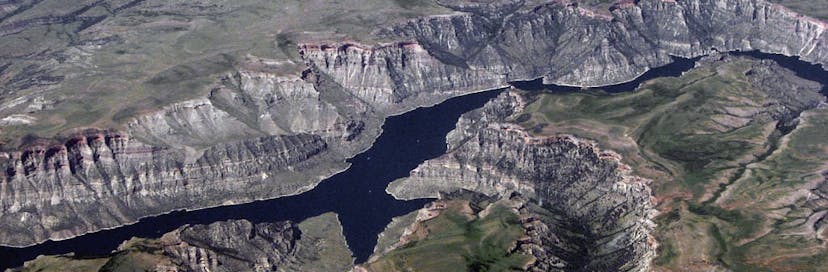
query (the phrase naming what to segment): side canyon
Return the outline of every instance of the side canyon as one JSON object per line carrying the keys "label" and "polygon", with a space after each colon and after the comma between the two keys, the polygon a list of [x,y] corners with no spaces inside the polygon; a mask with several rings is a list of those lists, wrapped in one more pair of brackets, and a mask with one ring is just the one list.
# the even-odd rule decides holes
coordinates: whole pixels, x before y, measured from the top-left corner
{"label": "side canyon", "polygon": [[[350,27],[326,33],[328,14],[301,24],[295,12],[262,24],[251,23],[227,48],[214,47],[199,31],[214,20],[229,23],[237,12],[251,12],[232,3],[208,4],[100,1],[80,4],[71,14],[41,14],[37,1],[1,4],[14,12],[0,13],[0,38],[24,40],[51,25],[81,25],[65,31],[70,40],[43,49],[13,48],[0,58],[0,164],[0,246],[24,247],[132,224],[141,219],[180,210],[196,210],[301,195],[352,166],[348,160],[372,148],[388,119],[462,95],[507,88],[483,107],[463,114],[446,138],[447,153],[424,162],[386,187],[388,193],[401,200],[437,198],[426,208],[395,219],[383,232],[372,256],[354,270],[447,269],[440,266],[420,267],[401,261],[434,242],[442,224],[501,232],[505,236],[488,236],[491,248],[465,256],[468,267],[552,271],[641,271],[686,268],[693,270],[807,268],[810,260],[824,257],[825,209],[824,144],[825,81],[798,74],[780,63],[751,57],[749,51],[808,63],[820,78],[828,65],[828,23],[796,13],[782,5],[759,0],[618,1],[600,8],[574,1],[423,1],[408,7],[398,3],[366,15],[383,19],[343,18]],[[290,222],[255,223],[239,220],[183,227],[158,239],[134,239],[94,264],[107,265],[141,255],[183,271],[286,270],[351,270],[354,261],[341,234]],[[159,34],[186,37],[173,43],[212,54],[192,54],[172,65],[160,65],[134,47]],[[648,71],[671,63],[677,58],[693,59],[697,65],[680,76],[657,78],[615,95],[600,88],[632,81]],[[312,240],[322,236],[337,243],[323,245],[336,254],[336,263],[319,263]],[[791,251],[777,258],[750,258],[769,246]],[[338,216],[327,214],[311,219],[341,228]],[[547,90],[520,90],[520,83],[535,82]],[[237,248],[246,254],[244,258],[214,248]],[[39,265],[63,257],[41,257],[27,266]],[[111,91],[122,94],[122,98],[99,94]],[[148,43],[166,48],[166,40]],[[88,107],[82,114],[67,109]],[[496,229],[488,222],[506,222]],[[687,246],[697,240],[701,250]]]}

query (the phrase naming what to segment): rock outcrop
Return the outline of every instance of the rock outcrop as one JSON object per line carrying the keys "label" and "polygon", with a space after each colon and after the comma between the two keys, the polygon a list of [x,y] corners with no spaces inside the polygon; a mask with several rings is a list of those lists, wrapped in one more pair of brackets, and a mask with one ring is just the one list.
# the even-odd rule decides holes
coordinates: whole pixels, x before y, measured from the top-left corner
{"label": "rock outcrop", "polygon": [[294,224],[286,222],[255,224],[247,221],[240,220],[214,223],[207,225],[188,226],[168,234],[161,238],[166,253],[170,255],[176,265],[180,266],[189,271],[241,271],[245,270],[266,271],[273,271],[281,264],[289,262],[285,259],[290,252],[295,250],[295,242],[298,238],[299,232]]}
{"label": "rock outcrop", "polygon": [[[24,246],[50,239],[64,239],[176,209],[195,209],[300,193],[311,188],[323,178],[347,167],[344,160],[366,149],[380,132],[383,118],[468,93],[506,86],[509,81],[542,78],[545,83],[582,86],[597,86],[628,81],[653,67],[670,63],[671,56],[692,57],[719,51],[752,50],[796,56],[813,63],[828,64],[828,35],[824,35],[826,24],[760,0],[647,0],[617,3],[608,14],[596,13],[574,3],[546,2],[444,3],[453,13],[410,20],[376,31],[376,35],[393,42],[371,45],[348,42],[299,42],[297,60],[240,59],[221,53],[165,68],[144,83],[153,88],[181,87],[175,82],[205,78],[211,75],[223,74],[207,96],[175,103],[155,112],[120,110],[117,120],[125,120],[119,132],[65,137],[44,145],[22,145],[0,153],[0,167],[6,168],[0,182],[0,245]],[[95,54],[132,36],[107,36],[105,16],[84,24],[97,39],[70,44],[61,54],[27,54],[30,65],[0,65],[0,80],[6,84],[0,104],[0,119],[15,124],[15,129],[38,130],[37,122],[61,122],[35,116],[60,107],[67,95],[50,95],[95,66]],[[527,138],[507,127],[475,131],[482,152],[494,152],[497,145],[518,145]],[[476,189],[487,192],[519,188],[538,197],[551,188],[533,188],[519,179],[498,183],[479,173],[482,183]],[[561,148],[541,151],[549,154],[586,153],[589,148],[575,139],[541,139]],[[2,25],[2,36],[13,35],[33,26],[62,23],[45,19]],[[234,10],[235,5],[199,8],[192,16],[216,16]],[[141,26],[153,29],[199,28],[194,22],[166,22]],[[92,3],[63,18],[74,23],[99,4]],[[116,11],[148,6],[156,14],[173,7],[138,3],[119,7]],[[609,171],[598,160],[593,168],[571,171]],[[574,173],[551,169],[538,175],[568,175]],[[63,135],[70,135],[79,128],[66,126]],[[468,174],[468,169],[455,169],[454,174]],[[119,99],[100,100],[112,104]],[[131,62],[150,62],[140,58]],[[92,73],[96,79],[106,76]]]}
{"label": "rock outcrop", "polygon": [[493,195],[507,196],[518,193],[536,202],[534,213],[540,219],[535,248],[530,251],[538,258],[535,268],[544,271],[557,269],[568,270],[584,267],[588,270],[646,270],[655,252],[650,233],[654,225],[650,220],[655,213],[647,180],[631,175],[628,167],[620,162],[620,157],[612,152],[599,150],[595,143],[580,140],[570,136],[533,136],[519,126],[506,122],[522,110],[523,102],[517,92],[506,92],[480,109],[464,115],[458,123],[458,128],[449,135],[449,152],[439,158],[427,161],[412,171],[410,177],[398,180],[389,185],[388,192],[396,197],[407,199],[439,196],[440,192],[450,192],[462,189]]}
{"label": "rock outcrop", "polygon": [[218,222],[207,225],[186,226],[165,235],[160,239],[165,255],[169,257],[174,268],[180,271],[347,271],[353,263],[335,214],[326,214],[305,221],[300,224],[289,222],[262,223],[256,224],[243,220],[237,220]]}
{"label": "rock outcrop", "polygon": [[108,256],[79,258],[70,255],[48,256],[41,256],[12,271],[189,271],[195,272],[220,271],[347,271],[354,263],[346,243],[336,214],[328,213],[305,220],[299,224],[289,221],[258,223],[242,220],[221,221],[205,225],[187,225],[165,234],[159,239],[134,238],[125,242]]}
{"label": "rock outcrop", "polygon": [[828,36],[823,35],[827,27],[826,23],[794,13],[781,6],[758,0],[698,0],[676,1],[648,0],[644,1],[615,3],[609,14],[600,14],[573,3],[555,2],[514,7],[513,3],[490,6],[463,5],[458,8],[468,12],[458,15],[429,17],[415,20],[379,31],[383,35],[413,39],[423,44],[430,53],[444,62],[472,69],[484,69],[499,74],[506,74],[508,80],[527,80],[541,77],[546,84],[582,86],[602,86],[628,81],[650,69],[671,62],[670,56],[695,57],[715,52],[759,50],[763,52],[796,56],[813,63],[828,65]]}
{"label": "rock outcrop", "polygon": [[389,114],[398,114],[423,105],[435,104],[451,97],[494,88],[506,87],[505,77],[484,69],[475,69],[442,62],[434,57],[418,43],[408,42],[398,42],[373,47],[351,43],[317,45],[305,44],[300,47],[300,53],[313,70],[326,75],[352,95],[362,100],[381,112]]}
{"label": "rock outcrop", "polygon": [[382,116],[373,113],[370,106],[355,99],[342,99],[332,91],[320,92],[315,76],[309,71],[284,74],[281,63],[262,64],[261,59],[251,59],[243,70],[225,78],[222,86],[216,87],[208,98],[184,101],[138,117],[128,122],[126,131],[102,131],[93,129],[73,134],[63,141],[38,140],[22,150],[3,153],[4,181],[0,183],[0,241],[7,245],[25,246],[51,239],[58,240],[134,222],[141,218],[182,209],[196,209],[272,198],[301,193],[311,189],[321,180],[346,168],[345,159],[365,150],[379,133]]}
{"label": "rock outcrop", "polygon": [[120,133],[94,131],[69,140],[63,146],[37,147],[21,152],[8,153],[5,159],[7,180],[0,184],[0,202],[3,212],[0,216],[0,237],[10,245],[26,245],[49,239],[63,239],[84,233],[131,223],[145,216],[165,213],[173,210],[217,206],[303,192],[315,186],[307,180],[318,181],[344,167],[342,155],[331,152],[326,142],[316,135],[304,134],[260,137],[237,142],[219,144],[206,149],[198,159],[189,163],[184,162],[185,154],[172,149],[149,146]]}
{"label": "rock outcrop", "polygon": [[130,134],[135,137],[157,145],[170,146],[207,147],[220,143],[229,138],[248,138],[262,134],[250,128],[226,112],[217,108],[207,99],[197,99],[173,104],[157,112],[144,115],[131,121],[128,125]]}

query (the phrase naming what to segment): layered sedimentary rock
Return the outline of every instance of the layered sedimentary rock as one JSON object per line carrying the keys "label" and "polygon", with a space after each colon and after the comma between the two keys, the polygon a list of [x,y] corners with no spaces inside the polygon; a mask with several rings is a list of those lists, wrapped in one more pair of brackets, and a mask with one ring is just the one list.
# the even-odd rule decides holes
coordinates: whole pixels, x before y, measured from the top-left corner
{"label": "layered sedimentary rock", "polygon": [[458,128],[449,135],[449,152],[441,157],[425,162],[412,171],[410,177],[398,180],[389,185],[388,192],[396,197],[406,199],[438,196],[442,192],[464,189],[491,195],[508,196],[515,192],[532,199],[538,204],[534,211],[543,226],[537,235],[538,245],[531,252],[539,258],[534,268],[545,271],[555,269],[569,270],[584,267],[588,270],[646,270],[655,253],[650,234],[653,225],[650,220],[654,213],[648,181],[630,174],[627,166],[620,163],[620,157],[612,152],[599,150],[595,143],[580,140],[570,136],[533,136],[519,126],[506,122],[522,110],[523,102],[516,92],[506,92],[480,109],[464,115],[458,123]]}
{"label": "layered sedimentary rock", "polygon": [[174,268],[183,271],[347,271],[353,261],[345,243],[336,215],[326,214],[319,217],[308,219],[300,225],[292,222],[261,223],[256,224],[243,220],[218,222],[207,225],[186,226],[165,235],[160,239],[165,255],[169,257]]}
{"label": "layered sedimentary rock", "polygon": [[[266,73],[249,71],[251,72],[241,72],[236,76],[240,82],[238,87],[239,93],[233,93],[226,97],[227,105],[241,111],[249,111],[249,115],[255,119],[259,129],[272,134],[309,133],[334,136],[342,133],[336,129],[341,129],[342,117],[333,104],[321,99],[321,95],[312,82],[308,82],[300,78],[280,77],[273,77]],[[214,92],[213,97],[224,94],[225,89],[221,89],[219,94]]]}
{"label": "layered sedimentary rock", "polygon": [[222,205],[302,192],[314,186],[308,180],[318,181],[344,165],[341,161],[342,155],[330,151],[326,142],[316,135],[304,134],[284,136],[267,136],[236,142],[219,144],[206,149],[194,162],[184,162],[185,153],[171,149],[149,146],[124,135],[112,132],[90,132],[67,141],[65,145],[48,147],[37,147],[21,152],[7,153],[7,180],[0,184],[2,215],[0,237],[9,244],[24,245],[48,239],[61,239],[83,233],[130,223],[148,215],[160,214],[173,210]]}
{"label": "layered sedimentary rock", "polygon": [[545,83],[581,86],[599,86],[627,81],[651,68],[669,63],[672,56],[695,57],[717,51],[754,50],[800,57],[804,60],[825,65],[828,61],[828,38],[824,35],[826,24],[818,20],[802,16],[777,5],[758,0],[704,0],[670,1],[651,0],[647,1],[615,3],[609,14],[597,13],[573,3],[552,2],[515,7],[514,3],[479,5],[454,5],[467,13],[450,16],[439,16],[413,20],[405,24],[384,29],[381,34],[396,37],[404,37],[417,40],[443,62],[475,69],[484,69],[508,76],[508,80],[524,80],[543,77]]}
{"label": "layered sedimentary rock", "polygon": [[228,271],[238,271],[249,269],[264,271],[271,271],[281,263],[286,263],[284,259],[289,252],[294,250],[294,244],[298,237],[298,231],[292,223],[288,222],[268,223],[255,225],[247,221],[227,221],[210,224],[185,227],[162,237],[162,243],[167,244],[164,249],[166,253],[170,255],[174,262],[188,270],[197,271],[217,271],[221,265],[221,270]]}
{"label": "layered sedimentary rock", "polygon": [[195,272],[208,271],[347,271],[354,261],[347,246],[336,214],[328,213],[305,220],[298,224],[290,221],[258,223],[242,220],[221,221],[205,225],[187,225],[165,234],[159,239],[134,238],[125,242],[108,256],[92,258],[78,258],[71,255],[41,256],[12,271],[191,271]]}
{"label": "layered sedimentary rock", "polygon": [[226,112],[217,108],[207,99],[197,99],[174,104],[169,106],[162,110],[151,114],[147,114],[133,120],[128,125],[131,135],[142,139],[146,142],[151,142],[166,146],[209,146],[223,141],[228,138],[246,138],[261,135]]}
{"label": "layered sedimentary rock", "polygon": [[[1,222],[10,226],[0,229],[0,244],[22,246],[50,239],[63,239],[176,209],[197,208],[294,194],[310,188],[323,177],[347,167],[342,161],[367,148],[380,131],[382,118],[463,94],[504,86],[510,81],[543,77],[545,83],[584,86],[595,86],[628,81],[652,67],[668,64],[672,56],[693,57],[716,51],[753,50],[797,56],[812,63],[828,64],[828,38],[825,23],[796,14],[778,6],[757,0],[697,0],[675,1],[648,0],[618,3],[609,13],[596,13],[572,3],[550,2],[444,3],[453,13],[410,20],[376,31],[388,43],[319,42],[319,35],[292,48],[283,36],[275,37],[280,49],[299,56],[295,59],[236,58],[221,52],[194,60],[186,58],[147,78],[137,90],[123,91],[143,97],[142,88],[156,88],[158,93],[173,94],[182,87],[176,82],[214,77],[208,94],[147,112],[144,105],[131,105],[100,124],[116,123],[123,129],[81,141],[59,139],[44,145],[5,147],[1,161],[5,169],[0,187]],[[95,39],[84,39],[58,54],[24,54],[31,65],[0,65],[0,78],[6,87],[0,105],[0,121],[15,125],[7,132],[18,136],[66,121],[62,115],[54,119],[42,117],[63,114],[65,95],[61,88],[76,90],[73,79],[88,77],[107,78],[97,67],[123,66],[125,70],[140,70],[149,65],[143,55],[128,60],[142,65],[97,65],[97,60],[113,58],[101,52],[131,53],[115,48],[134,36],[107,36],[107,26],[129,27],[111,22],[90,20],[85,26]],[[480,142],[524,140],[518,133],[489,129],[481,130]],[[164,20],[143,26],[150,29],[198,29],[202,21],[182,22]],[[164,13],[168,6],[151,2],[120,6],[116,11],[150,8],[142,14]],[[28,27],[61,23],[48,20],[3,25],[4,35],[13,35]],[[234,5],[205,7],[185,16],[217,16],[233,10]],[[199,189],[177,189],[193,183],[212,184],[210,197],[187,197]],[[95,125],[90,121],[44,131],[73,139],[78,124]],[[93,2],[62,18],[72,23],[99,4]],[[499,186],[528,187],[513,180],[510,185],[481,185],[480,190],[500,190]],[[119,80],[133,74],[115,74],[111,85],[123,84]],[[134,104],[158,102],[150,97]],[[100,103],[120,103],[120,98],[111,99]]]}
{"label": "layered sedimentary rock", "polygon": [[489,89],[505,87],[505,77],[484,69],[473,69],[442,62],[434,57],[418,43],[400,42],[372,47],[350,43],[318,45],[305,44],[300,49],[300,53],[312,69],[328,76],[348,92],[382,112],[396,114],[410,110],[419,106],[434,104],[454,96]]}
{"label": "layered sedimentary rock", "polygon": [[424,208],[394,219],[380,236],[380,240],[373,255],[366,263],[356,266],[353,270],[358,272],[381,271],[525,271],[539,260],[530,252],[538,245],[532,240],[536,233],[533,215],[526,208],[528,200],[516,195],[502,199],[467,191],[459,191],[440,195],[439,199],[427,204]]}
{"label": "layered sedimentary rock", "polygon": [[380,117],[371,112],[371,107],[355,99],[341,99],[330,91],[321,94],[311,72],[285,73],[281,63],[262,63],[268,60],[248,59],[245,68],[224,79],[224,84],[215,88],[208,98],[184,101],[138,117],[128,122],[126,131],[88,130],[70,135],[68,140],[37,140],[22,150],[3,153],[5,181],[0,184],[0,203],[4,212],[0,215],[0,238],[7,245],[27,245],[50,239],[63,239],[90,232],[134,222],[141,218],[180,209],[195,209],[297,194],[311,189],[322,179],[346,168],[345,159],[367,148],[379,132]]}

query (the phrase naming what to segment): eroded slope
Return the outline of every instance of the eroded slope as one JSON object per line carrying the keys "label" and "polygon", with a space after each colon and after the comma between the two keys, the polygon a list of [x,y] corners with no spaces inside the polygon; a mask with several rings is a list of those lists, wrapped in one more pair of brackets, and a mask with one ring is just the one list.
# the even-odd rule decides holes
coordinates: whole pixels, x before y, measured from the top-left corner
{"label": "eroded slope", "polygon": [[656,236],[659,242],[659,256],[654,263],[666,270],[684,268],[695,270],[727,269],[770,270],[816,270],[825,251],[820,233],[822,212],[825,208],[818,188],[824,184],[824,159],[818,138],[827,130],[815,124],[821,121],[825,98],[817,92],[824,86],[800,78],[771,61],[719,56],[702,60],[699,67],[675,79],[654,80],[632,93],[615,95],[595,94],[541,94],[529,107],[523,124],[541,134],[570,133],[597,140],[604,147],[619,151],[636,173],[660,181],[652,184],[662,215],[657,218]]}
{"label": "eroded slope", "polygon": [[512,122],[522,113],[525,102],[521,94],[516,92],[506,92],[480,109],[464,115],[458,123],[458,127],[448,136],[449,152],[441,157],[426,162],[412,171],[410,177],[398,180],[389,185],[388,192],[398,198],[413,198],[436,197],[442,192],[451,192],[462,189],[503,197],[516,193],[531,199],[534,207],[527,214],[538,219],[545,226],[538,229],[537,247],[528,251],[538,259],[531,267],[539,271],[604,270],[647,270],[655,251],[651,236],[653,209],[648,181],[630,174],[629,167],[621,163],[617,154],[599,149],[595,143],[566,135],[544,136],[534,135]]}
{"label": "eroded slope", "polygon": [[753,49],[796,56],[814,63],[825,64],[828,52],[824,23],[759,0],[703,0],[669,1],[650,0],[615,4],[611,11],[596,12],[572,3],[534,1],[514,3],[432,2],[386,5],[360,16],[374,2],[336,2],[345,8],[314,9],[320,3],[288,2],[283,5],[253,2],[189,3],[147,1],[123,2],[80,2],[67,13],[54,14],[55,1],[6,3],[0,27],[6,45],[0,71],[3,85],[0,110],[4,148],[0,160],[6,169],[0,189],[1,244],[23,246],[51,239],[60,239],[130,223],[140,218],[178,209],[194,209],[282,196],[307,191],[325,177],[347,167],[343,160],[367,148],[378,134],[384,117],[467,93],[505,86],[508,81],[542,78],[544,82],[580,86],[596,86],[627,81],[653,67],[669,63],[672,55],[690,57],[721,51]]}
{"label": "eroded slope", "polygon": [[342,234],[337,215],[329,213],[308,219],[300,223],[287,222],[262,223],[256,224],[243,220],[222,221],[205,225],[184,226],[157,239],[134,238],[125,242],[115,251],[108,256],[96,258],[76,258],[70,255],[52,256],[42,256],[13,271],[346,271],[351,267],[353,259]]}

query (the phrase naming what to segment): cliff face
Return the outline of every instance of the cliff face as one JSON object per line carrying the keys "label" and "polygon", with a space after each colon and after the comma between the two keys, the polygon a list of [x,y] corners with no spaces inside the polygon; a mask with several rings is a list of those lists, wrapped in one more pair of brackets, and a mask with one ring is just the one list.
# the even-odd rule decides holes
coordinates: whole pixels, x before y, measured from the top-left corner
{"label": "cliff face", "polygon": [[310,71],[294,74],[283,72],[285,64],[253,58],[239,71],[224,78],[222,85],[215,87],[208,98],[183,101],[129,120],[126,131],[109,131],[89,130],[71,135],[66,141],[39,140],[22,150],[3,153],[4,180],[0,185],[0,241],[8,245],[24,246],[50,239],[65,239],[86,233],[131,223],[144,217],[181,209],[195,209],[271,198],[301,193],[311,189],[321,180],[348,167],[344,160],[367,148],[380,131],[382,116],[372,112],[371,106],[354,97],[347,98],[345,92],[321,91],[316,76]]}
{"label": "cliff face", "polygon": [[255,224],[245,220],[233,220],[217,222],[206,225],[187,225],[166,234],[159,239],[134,238],[125,242],[109,256],[93,258],[77,258],[70,255],[54,256],[41,256],[12,271],[190,271],[195,272],[218,271],[347,271],[352,265],[353,259],[348,249],[336,214],[328,213],[297,223],[287,221]]}
{"label": "cliff face", "polygon": [[754,50],[800,57],[804,60],[825,65],[828,61],[828,37],[824,36],[826,23],[802,16],[777,5],[755,0],[703,0],[671,1],[649,0],[616,4],[609,15],[597,13],[574,4],[553,3],[516,7],[512,4],[489,6],[464,5],[459,8],[469,12],[460,15],[434,17],[419,19],[380,31],[384,35],[405,37],[419,41],[434,55],[445,62],[507,74],[509,80],[523,80],[543,77],[545,83],[581,86],[599,86],[627,81],[651,68],[669,63],[669,56],[694,57],[717,51]]}
{"label": "cliff face", "polygon": [[515,196],[505,199],[500,199],[466,191],[440,195],[440,199],[430,203],[421,209],[395,219],[381,235],[373,256],[365,263],[355,266],[353,270],[359,272],[390,271],[525,271],[538,261],[531,253],[533,230],[532,217],[526,208],[526,199]]}
{"label": "cliff face", "polygon": [[207,225],[186,226],[167,234],[160,239],[165,255],[170,258],[173,267],[157,266],[156,269],[170,268],[180,271],[345,271],[349,269],[353,261],[344,239],[338,220],[334,214],[326,214],[306,220],[300,224],[290,222],[262,223],[256,224],[243,220],[218,222]]}
{"label": "cliff face", "polygon": [[418,43],[400,42],[372,47],[347,43],[317,46],[307,44],[300,47],[300,53],[313,70],[326,75],[350,94],[373,106],[378,111],[389,114],[398,114],[420,106],[434,104],[454,96],[489,89],[505,87],[505,77],[484,69],[475,69],[442,62],[435,58]]}
{"label": "cliff face", "polygon": [[[580,200],[591,201],[593,193],[605,191],[599,188],[579,195],[579,184],[593,184],[587,177],[594,175],[611,185],[613,173],[595,162],[581,150],[566,152],[517,143],[549,138],[541,135],[575,135],[582,139],[593,139],[603,149],[611,149],[623,156],[609,156],[619,159],[637,175],[649,178],[655,208],[660,214],[652,220],[658,224],[648,235],[658,243],[657,256],[651,264],[654,271],[773,270],[813,270],[824,265],[824,194],[826,150],[824,145],[825,125],[825,97],[821,94],[824,71],[806,69],[786,59],[774,57],[775,61],[728,55],[715,55],[699,59],[696,67],[677,77],[665,77],[647,81],[634,91],[610,94],[596,91],[576,92],[532,92],[501,101],[500,105],[463,118],[449,138],[451,152],[446,156],[423,164],[412,173],[413,177],[396,182],[388,189],[399,196],[429,195],[435,193],[432,188],[448,191],[460,187],[494,194],[513,190],[529,192],[536,204],[549,204],[537,188],[544,183],[532,182],[534,171],[570,186],[555,189],[554,210],[533,209],[539,215],[537,230],[550,235],[540,235],[542,244],[561,246],[563,250],[546,252],[540,260],[562,259],[567,265],[589,262],[596,259],[577,249],[597,238],[578,232],[580,221],[568,215],[584,207],[608,224],[616,214],[592,210]],[[524,128],[531,130],[531,136],[501,141],[488,135],[510,135],[506,133],[483,133],[480,128],[491,130],[505,128],[519,132]],[[606,196],[593,200],[596,206],[611,205],[614,193],[646,201],[645,194],[610,190]],[[628,252],[600,260],[614,263],[636,255]],[[525,103],[524,111],[504,110]],[[550,145],[566,147],[566,141],[550,141]],[[604,264],[600,272],[616,265]],[[633,212],[620,221],[636,217]],[[556,239],[567,242],[563,245],[555,244]],[[639,239],[637,243],[646,243],[651,239]],[[507,124],[520,124],[518,130]],[[488,159],[485,154],[496,154]]]}
{"label": "cliff face", "polygon": [[226,221],[209,224],[186,227],[165,235],[162,239],[162,243],[166,244],[164,251],[171,256],[172,261],[182,267],[186,271],[240,271],[244,270],[271,271],[276,268],[277,264],[286,263],[290,252],[295,250],[295,242],[298,238],[299,232],[294,224],[287,222],[268,223],[255,225],[247,221]]}
{"label": "cliff face", "polygon": [[206,149],[198,159],[189,163],[183,162],[184,154],[175,150],[148,146],[125,135],[109,132],[95,132],[68,141],[66,145],[44,149],[38,148],[8,154],[6,175],[10,178],[0,184],[0,203],[4,212],[0,216],[0,237],[9,244],[24,245],[50,239],[62,239],[83,233],[130,223],[148,215],[159,214],[173,210],[222,205],[302,192],[314,186],[308,180],[318,180],[344,166],[339,155],[330,151],[327,144],[319,136],[304,134],[285,136],[269,136],[216,145]]}
{"label": "cliff face", "polygon": [[627,166],[620,163],[620,157],[614,153],[599,150],[594,143],[582,141],[570,136],[540,137],[533,136],[516,125],[504,122],[522,110],[523,103],[517,93],[507,92],[480,109],[464,115],[458,123],[458,128],[449,135],[450,151],[445,155],[422,164],[412,171],[410,177],[398,180],[389,185],[388,192],[396,197],[406,199],[438,196],[440,192],[449,192],[462,189],[493,195],[507,196],[514,192],[538,201],[531,213],[540,218],[536,242],[538,246],[531,252],[539,258],[535,268],[543,270],[554,269],[569,270],[585,266],[590,270],[646,270],[655,253],[650,234],[653,225],[650,220],[655,213],[647,180],[631,175]]}
{"label": "cliff face", "polygon": [[259,129],[270,134],[310,133],[328,136],[340,136],[345,128],[343,117],[338,111],[335,105],[322,99],[320,92],[315,88],[313,83],[299,78],[281,77],[274,77],[267,73],[249,71],[239,73],[237,77],[240,81],[236,93],[224,88],[220,89],[213,97],[225,96],[225,102],[228,107],[239,111],[246,111]]}
{"label": "cliff face", "polygon": [[[676,1],[649,0],[616,5],[609,15],[598,14],[571,3],[444,3],[453,13],[410,20],[376,31],[376,35],[395,42],[372,45],[344,42],[320,43],[300,40],[297,49],[284,49],[285,42],[277,39],[280,48],[298,55],[298,59],[235,58],[222,54],[170,67],[152,76],[142,87],[171,88],[177,80],[210,78],[214,81],[207,96],[170,104],[158,110],[119,111],[119,132],[67,137],[78,139],[17,148],[0,154],[0,163],[6,170],[0,183],[1,220],[0,244],[21,246],[53,239],[62,239],[131,222],[136,219],[181,208],[193,209],[287,195],[309,190],[322,178],[346,167],[344,160],[367,148],[379,133],[384,117],[467,93],[505,86],[508,81],[543,77],[546,83],[585,86],[602,85],[628,81],[650,68],[668,63],[671,55],[690,57],[717,51],[757,49],[766,52],[798,56],[813,63],[828,64],[828,36],[824,35],[826,24],[758,0],[698,0]],[[92,38],[71,46],[60,56],[33,54],[28,62],[38,63],[21,70],[17,64],[0,68],[0,78],[9,87],[0,103],[0,123],[15,125],[3,133],[31,132],[55,125],[50,117],[60,116],[66,95],[61,88],[75,89],[71,79],[91,75],[103,77],[95,63],[133,36],[105,36],[112,21],[89,21]],[[493,127],[454,132],[475,134],[481,149],[468,153],[500,152],[505,155],[584,153],[589,148],[572,139],[543,139],[557,147],[517,146],[507,153],[497,145],[519,145],[525,135],[493,123]],[[523,176],[509,176],[507,182],[495,183],[488,173],[477,173],[483,181],[476,189],[487,192],[516,188],[540,197],[543,189],[524,184]],[[582,170],[610,172],[600,161],[586,169],[551,170],[534,175],[553,175],[573,182],[583,177]],[[197,29],[193,24],[160,20],[154,28]],[[219,16],[234,9],[220,6],[202,9],[203,16]],[[66,136],[80,129],[72,122],[60,126]],[[123,10],[166,7],[140,4],[123,6]],[[16,26],[20,32],[41,23]],[[137,56],[132,61],[144,64],[149,61]],[[468,169],[453,170],[453,174],[468,174]],[[130,99],[127,95],[101,104]],[[155,10],[141,14],[165,13]]]}

